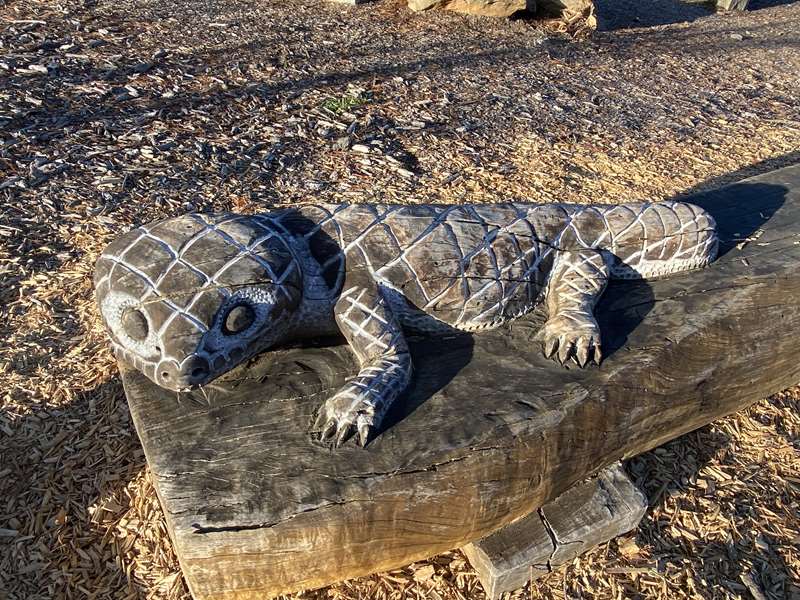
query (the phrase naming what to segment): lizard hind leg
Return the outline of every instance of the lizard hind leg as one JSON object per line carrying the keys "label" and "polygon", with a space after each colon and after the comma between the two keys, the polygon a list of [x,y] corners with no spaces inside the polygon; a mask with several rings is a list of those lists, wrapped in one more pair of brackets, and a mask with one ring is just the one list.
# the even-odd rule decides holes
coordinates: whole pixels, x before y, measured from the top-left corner
{"label": "lizard hind leg", "polygon": [[543,345],[544,354],[549,358],[556,357],[563,364],[571,358],[582,368],[591,360],[599,364],[602,358],[600,329],[594,316],[594,306],[606,287],[610,273],[611,256],[601,251],[587,248],[571,251],[558,251],[549,276],[545,301],[549,317],[537,335]]}

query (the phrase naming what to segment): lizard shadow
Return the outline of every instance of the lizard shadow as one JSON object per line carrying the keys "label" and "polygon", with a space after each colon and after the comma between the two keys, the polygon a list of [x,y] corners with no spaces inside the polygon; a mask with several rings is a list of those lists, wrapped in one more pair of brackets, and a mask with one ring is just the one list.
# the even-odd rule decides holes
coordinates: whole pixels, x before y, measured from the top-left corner
{"label": "lizard shadow", "polygon": [[[710,213],[717,223],[717,231],[720,242],[717,261],[740,245],[756,241],[763,226],[784,203],[787,188],[779,185],[745,181],[717,189],[697,193],[677,199],[695,204]],[[612,281],[599,301],[595,312],[603,337],[603,351],[606,359],[625,346],[630,335],[652,309],[657,299],[652,284],[652,280],[635,279]],[[691,273],[673,275],[664,279],[674,279],[676,286],[680,287],[680,278],[697,276]]]}
{"label": "lizard shadow", "polygon": [[374,435],[379,436],[384,432],[405,419],[430,398],[450,383],[464,367],[472,361],[475,348],[475,340],[472,334],[453,329],[451,333],[435,335],[409,334],[407,337],[414,367],[411,381],[408,387],[392,405]]}

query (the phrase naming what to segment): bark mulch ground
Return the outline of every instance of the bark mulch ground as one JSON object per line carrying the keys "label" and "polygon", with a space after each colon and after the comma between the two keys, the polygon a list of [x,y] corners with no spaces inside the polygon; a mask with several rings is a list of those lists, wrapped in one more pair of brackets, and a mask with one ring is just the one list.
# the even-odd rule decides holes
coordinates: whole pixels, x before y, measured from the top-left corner
{"label": "bark mulch ground", "polygon": [[[191,209],[258,210],[266,205],[317,201],[458,202],[529,198],[541,201],[607,202],[678,197],[797,161],[800,156],[800,4],[753,0],[755,11],[724,16],[668,0],[597,2],[603,30],[586,39],[572,41],[523,20],[490,20],[444,13],[411,14],[396,0],[351,7],[309,0],[173,0],[18,0],[0,5],[0,448],[0,598],[22,600],[53,598],[188,598],[92,298],[91,268],[104,244],[137,223]],[[630,461],[629,470],[648,493],[652,508],[638,531],[603,546],[516,595],[520,598],[799,598],[800,532],[800,390],[794,388]],[[482,591],[462,555],[455,551],[431,560],[297,597],[481,599]]]}

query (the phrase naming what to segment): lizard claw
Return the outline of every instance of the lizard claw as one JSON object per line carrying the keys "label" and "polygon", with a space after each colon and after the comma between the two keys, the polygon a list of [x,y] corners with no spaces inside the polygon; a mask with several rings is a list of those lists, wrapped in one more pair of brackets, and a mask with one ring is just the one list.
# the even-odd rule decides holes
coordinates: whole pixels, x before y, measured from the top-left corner
{"label": "lizard claw", "polygon": [[353,428],[352,423],[347,422],[340,424],[337,437],[334,446],[337,447],[341,446],[343,444],[351,437]]}
{"label": "lizard claw", "polygon": [[323,425],[326,424],[327,415],[326,415],[325,411],[321,410],[317,414],[317,415],[313,425],[313,429],[321,431],[323,430]]}
{"label": "lizard claw", "polygon": [[569,357],[573,349],[572,343],[565,339],[563,337],[558,339],[558,359],[561,364],[564,365]]}
{"label": "lizard claw", "polygon": [[321,408],[315,421],[313,430],[320,431],[320,440],[324,442],[331,442],[335,448],[342,446],[352,437],[356,434],[358,444],[365,447],[368,442],[371,432],[376,422],[375,409],[368,396],[364,396],[361,389],[357,388],[351,389],[345,388],[327,400]]}
{"label": "lizard claw", "polygon": [[321,433],[321,439],[327,440],[333,437],[336,431],[337,427],[335,420],[331,419],[327,423],[325,427]]}
{"label": "lizard claw", "polygon": [[542,342],[544,355],[548,358],[554,358],[564,365],[571,359],[580,367],[584,367],[592,360],[599,365],[602,358],[599,327],[592,316],[571,314],[567,315],[557,315],[547,321],[541,329],[537,336]]}
{"label": "lizard claw", "polygon": [[371,424],[365,415],[360,415],[357,419],[358,438],[359,444],[363,447],[365,447],[368,441],[370,432],[370,428]]}
{"label": "lizard claw", "polygon": [[544,351],[546,358],[552,358],[556,352],[558,348],[559,344],[559,338],[554,336],[545,341]]}
{"label": "lizard claw", "polygon": [[589,353],[593,346],[591,338],[583,336],[578,339],[575,345],[575,353],[574,358],[579,367],[583,367],[589,362]]}
{"label": "lizard claw", "polygon": [[602,354],[601,347],[598,340],[596,344],[594,345],[593,360],[598,366],[601,364],[602,358]]}

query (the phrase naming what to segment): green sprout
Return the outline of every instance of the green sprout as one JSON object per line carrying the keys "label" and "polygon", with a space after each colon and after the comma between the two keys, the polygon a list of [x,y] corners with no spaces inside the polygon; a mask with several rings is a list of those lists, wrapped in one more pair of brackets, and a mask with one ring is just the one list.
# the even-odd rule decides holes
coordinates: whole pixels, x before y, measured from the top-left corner
{"label": "green sprout", "polygon": [[322,103],[322,107],[337,114],[349,111],[354,108],[362,105],[366,103],[366,99],[359,96],[345,95],[338,98],[329,98]]}

